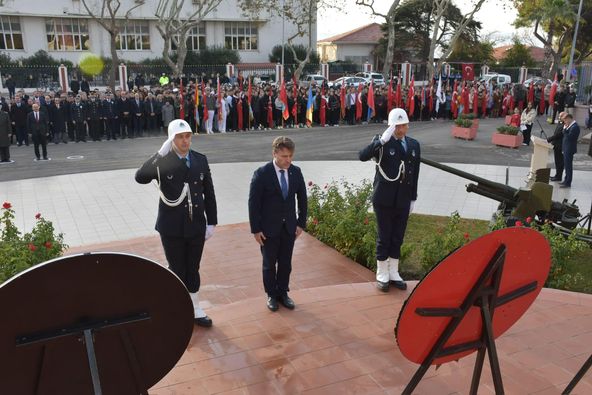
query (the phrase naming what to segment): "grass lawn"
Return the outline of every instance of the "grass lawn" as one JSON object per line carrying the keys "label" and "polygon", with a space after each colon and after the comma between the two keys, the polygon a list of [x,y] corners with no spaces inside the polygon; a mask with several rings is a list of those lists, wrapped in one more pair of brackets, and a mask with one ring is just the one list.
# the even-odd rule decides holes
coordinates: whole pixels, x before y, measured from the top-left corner
{"label": "grass lawn", "polygon": [[[405,238],[405,243],[411,245],[411,252],[409,256],[401,265],[401,271],[405,274],[407,279],[420,279],[423,271],[421,266],[420,259],[421,250],[420,246],[423,240],[429,235],[444,229],[450,217],[427,215],[412,214],[410,217]],[[567,290],[588,293],[592,293],[592,248],[588,248],[573,257],[567,268],[567,272],[574,275],[579,272],[583,277],[584,281],[578,283]],[[488,233],[488,221],[468,219],[462,219],[460,229],[469,234],[471,240]]]}

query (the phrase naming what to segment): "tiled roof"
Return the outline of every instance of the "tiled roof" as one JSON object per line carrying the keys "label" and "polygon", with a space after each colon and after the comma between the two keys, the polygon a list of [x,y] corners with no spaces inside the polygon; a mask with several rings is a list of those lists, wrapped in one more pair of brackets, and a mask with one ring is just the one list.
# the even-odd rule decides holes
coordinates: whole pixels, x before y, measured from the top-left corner
{"label": "tiled roof", "polygon": [[353,30],[324,39],[318,40],[318,43],[343,43],[366,44],[377,44],[380,38],[384,35],[380,24],[376,23],[372,23]]}

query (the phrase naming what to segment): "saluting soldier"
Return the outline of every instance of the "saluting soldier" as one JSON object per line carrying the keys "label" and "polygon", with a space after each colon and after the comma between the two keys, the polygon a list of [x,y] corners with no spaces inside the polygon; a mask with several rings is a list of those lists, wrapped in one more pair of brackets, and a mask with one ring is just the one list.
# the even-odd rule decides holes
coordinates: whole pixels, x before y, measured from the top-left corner
{"label": "saluting soldier", "polygon": [[417,140],[406,136],[409,126],[408,114],[401,108],[395,108],[389,113],[387,130],[380,136],[376,135],[370,144],[359,152],[360,161],[367,161],[373,158],[376,162],[376,171],[374,181],[373,206],[377,221],[378,233],[376,241],[377,271],[376,276],[378,288],[386,293],[389,288],[389,280],[398,289],[405,290],[407,286],[399,273],[399,265],[400,251],[403,241],[408,219],[417,198],[417,190],[420,160],[420,146]]}
{"label": "saluting soldier", "polygon": [[157,153],[147,160],[137,172],[135,178],[138,183],[146,184],[156,179],[160,194],[158,215],[155,228],[160,234],[163,247],[169,267],[183,282],[190,294],[194,307],[195,325],[207,327],[212,326],[212,321],[199,306],[200,277],[199,272],[200,262],[205,241],[213,235],[217,220],[217,208],[211,174],[206,156],[191,149],[192,129],[185,120],[175,119],[168,125],[168,138]]}

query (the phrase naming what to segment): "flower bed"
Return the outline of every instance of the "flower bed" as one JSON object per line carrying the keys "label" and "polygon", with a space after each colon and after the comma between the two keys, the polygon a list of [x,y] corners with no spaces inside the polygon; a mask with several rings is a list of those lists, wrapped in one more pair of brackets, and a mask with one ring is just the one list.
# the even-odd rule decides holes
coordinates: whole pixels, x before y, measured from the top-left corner
{"label": "flower bed", "polygon": [[512,126],[508,126],[504,125],[497,128],[497,133],[492,134],[492,143],[496,145],[501,146],[512,148],[516,148],[520,146],[523,140],[523,138],[518,128]]}

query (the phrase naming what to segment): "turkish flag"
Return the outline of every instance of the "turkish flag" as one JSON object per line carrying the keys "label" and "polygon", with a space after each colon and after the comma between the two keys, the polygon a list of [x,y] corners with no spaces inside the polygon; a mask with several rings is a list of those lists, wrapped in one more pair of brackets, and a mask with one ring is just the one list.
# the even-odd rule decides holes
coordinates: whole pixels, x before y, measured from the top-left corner
{"label": "turkish flag", "polygon": [[468,81],[473,81],[475,77],[474,72],[474,65],[472,64],[462,64],[462,76],[463,80]]}

